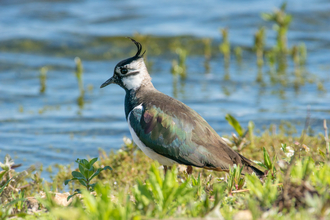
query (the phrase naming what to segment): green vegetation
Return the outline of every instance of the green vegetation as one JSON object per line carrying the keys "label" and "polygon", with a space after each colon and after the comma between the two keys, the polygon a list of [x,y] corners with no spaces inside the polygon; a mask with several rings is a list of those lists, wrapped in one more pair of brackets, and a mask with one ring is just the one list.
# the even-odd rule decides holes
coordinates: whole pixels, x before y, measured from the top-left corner
{"label": "green vegetation", "polygon": [[265,28],[263,27],[256,31],[255,36],[255,48],[254,48],[256,52],[257,59],[257,63],[258,67],[264,66],[263,65],[264,63],[263,58],[265,42]]}
{"label": "green vegetation", "polygon": [[[283,130],[275,134],[271,125],[269,130],[265,130],[260,136],[248,135],[244,136],[245,147],[240,150],[244,156],[252,159],[265,170],[266,175],[261,180],[255,175],[241,175],[242,167],[234,166],[229,173],[214,172],[196,168],[191,176],[187,175],[184,167],[174,167],[164,176],[162,168],[158,163],[150,160],[128,138],[124,138],[124,145],[118,152],[109,154],[99,149],[99,159],[83,160],[76,159],[79,167],[72,171],[70,166],[58,166],[58,171],[55,176],[51,176],[52,182],[47,182],[39,178],[42,169],[38,168],[37,172],[32,175],[33,168],[20,173],[14,171],[14,162],[8,155],[2,164],[0,194],[2,203],[0,214],[1,220],[10,217],[23,217],[27,219],[43,218],[48,219],[136,219],[194,217],[202,217],[231,219],[243,211],[247,213],[247,219],[307,219],[328,219],[330,212],[330,169],[328,149],[329,141],[325,135],[309,136],[304,131],[300,137],[287,136]],[[241,134],[254,132],[250,122],[246,131],[233,116],[227,115],[228,122]],[[70,191],[71,195],[65,194],[64,200],[69,200],[68,206],[59,205],[55,195],[62,190]],[[38,199],[37,212],[32,212],[28,205],[32,196]],[[235,147],[235,140],[234,136],[226,138],[228,142]]]}
{"label": "green vegetation", "polygon": [[[204,65],[206,74],[211,72],[210,62],[215,61],[223,65],[223,71],[217,69],[213,70],[214,73],[223,75],[223,80],[231,80],[229,66],[234,56],[239,70],[243,66],[242,60],[255,54],[256,63],[255,80],[261,88],[270,88],[272,93],[282,99],[285,99],[285,92],[292,88],[298,93],[301,87],[307,84],[314,84],[319,91],[324,93],[328,90],[323,84],[323,79],[318,79],[316,75],[306,69],[305,67],[307,60],[307,48],[303,42],[289,47],[287,36],[293,16],[286,12],[286,4],[282,4],[280,8],[268,13],[262,13],[261,18],[274,26],[272,31],[263,26],[256,28],[254,36],[250,36],[251,40],[251,46],[235,45],[230,41],[230,28],[221,28],[220,33],[218,38],[199,38],[191,36],[183,36],[163,37],[134,33],[133,37],[142,44],[146,52],[144,58],[151,74],[154,72],[152,62],[149,57],[156,56],[162,56],[165,60],[169,58],[172,64],[168,72],[173,75],[173,96],[177,98],[179,93],[184,93],[184,86],[189,74],[188,65],[191,57],[198,56],[202,56],[205,60]],[[83,78],[83,69],[82,60],[86,60],[90,61],[97,60],[102,60],[117,59],[125,57],[129,54],[133,54],[134,47],[127,43],[127,39],[122,36],[104,36],[96,38],[92,41],[92,45],[87,44],[81,46],[87,48],[111,48],[111,52],[107,49],[105,53],[85,50],[82,52],[74,49],[68,50],[66,46],[60,47],[54,53],[59,56],[74,57],[75,67],[75,74],[78,84],[79,95],[77,98],[77,104],[80,110],[78,111],[79,115],[85,104],[85,91],[91,92],[94,88],[90,85],[87,85],[87,90],[84,85]],[[32,40],[12,42],[12,48],[19,48],[24,52],[34,53],[39,51],[44,46],[36,45],[39,43]],[[50,64],[45,67],[40,68],[40,93],[45,93],[47,87],[46,83],[47,71],[51,71],[56,68]],[[275,31],[276,37],[276,41],[271,45],[266,39],[266,32]],[[222,86],[223,93],[228,96],[232,93],[228,87]],[[23,107],[19,107],[19,111],[23,112]],[[48,109],[39,110],[41,113]],[[6,45],[2,50],[6,51]]]}
{"label": "green vegetation", "polygon": [[180,79],[185,79],[186,77],[186,63],[187,51],[181,48],[177,48],[176,51],[176,52],[178,55],[178,60],[173,60],[172,63],[171,73],[175,76],[179,75],[182,78]]}
{"label": "green vegetation", "polygon": [[[94,190],[96,183],[91,184],[92,179],[98,175],[99,175],[102,170],[112,170],[111,166],[106,166],[102,168],[95,169],[93,165],[97,160],[99,158],[94,158],[88,162],[86,159],[81,159],[83,160],[77,159],[76,161],[79,165],[79,171],[72,171],[72,174],[73,178],[65,181],[64,184],[67,185],[70,181],[74,180],[78,180],[85,188],[86,186],[86,190],[90,192],[94,192]],[[68,196],[67,200],[70,200],[70,198],[78,194],[82,194],[80,189],[76,189],[72,195]]]}
{"label": "green vegetation", "polygon": [[79,97],[77,99],[77,103],[80,108],[83,108],[84,104],[84,95],[85,91],[83,81],[83,68],[81,59],[78,57],[77,56],[74,60],[76,65],[75,71],[75,75],[77,79],[78,83],[78,86],[80,93]]}
{"label": "green vegetation", "polygon": [[48,70],[47,67],[42,67],[40,70],[40,76],[39,74],[40,82],[40,92],[41,94],[45,93],[46,89],[46,85],[47,73]]}
{"label": "green vegetation", "polygon": [[[50,174],[50,182],[40,179],[43,168],[32,166],[25,171],[19,173],[14,170],[21,165],[16,165],[9,155],[5,156],[4,163],[0,163],[0,220],[10,218],[41,219],[132,219],[204,217],[218,219],[236,219],[239,214],[244,212],[244,219],[330,219],[330,150],[327,126],[324,120],[324,134],[317,135],[304,131],[299,137],[292,125],[285,122],[279,126],[279,132],[273,124],[261,133],[254,130],[254,124],[251,120],[247,125],[242,125],[229,113],[225,118],[236,132],[224,138],[227,144],[254,162],[265,170],[266,175],[261,179],[254,175],[242,175],[242,167],[234,166],[229,173],[223,173],[197,169],[189,177],[185,172],[185,167],[174,167],[164,176],[161,165],[149,159],[128,138],[124,138],[124,145],[119,151],[108,153],[99,148],[99,158],[77,160],[78,167],[73,169],[71,165],[57,165],[46,169]],[[307,49],[303,43],[289,48],[286,37],[292,17],[285,12],[287,6],[283,4],[281,8],[272,13],[261,15],[265,20],[273,23],[277,34],[276,45],[266,45],[265,40],[265,27],[260,27],[255,33],[253,46],[246,48],[238,46],[231,48],[228,29],[221,29],[221,43],[217,46],[214,39],[200,39],[184,36],[170,38],[154,37],[135,34],[134,38],[147,47],[148,56],[171,52],[174,59],[172,63],[172,73],[176,84],[177,77],[183,82],[187,77],[186,60],[192,55],[203,55],[205,59],[205,73],[209,72],[209,61],[220,52],[224,58],[225,79],[230,80],[228,69],[232,49],[239,65],[244,52],[255,52],[258,70],[256,80],[261,86],[278,85],[285,87],[291,84],[296,90],[307,82],[316,83],[320,91],[325,90],[322,83],[314,79],[304,68],[307,58]],[[82,110],[84,106],[84,97],[83,70],[81,58],[75,58],[76,67],[75,74],[78,82],[79,96],[76,102]],[[122,56],[122,52],[114,50],[110,54],[108,50],[99,56],[87,51],[79,57],[91,60],[109,59],[118,56]],[[122,48],[128,47],[127,41],[119,37],[99,37],[94,47],[108,43],[118,45]],[[45,93],[48,66],[40,69],[40,93]],[[25,44],[29,50],[41,50],[42,46],[36,46],[32,40],[28,42],[14,42],[18,44]],[[60,47],[60,55],[75,56],[76,51],[70,51]],[[294,69],[293,74],[287,73],[290,56]],[[60,195],[64,195],[65,203],[56,198]],[[261,72],[264,66],[269,65],[269,71]],[[25,111],[21,105],[20,112]]]}
{"label": "green vegetation", "polygon": [[230,50],[231,52],[230,45],[228,34],[228,29],[226,28],[220,30],[221,32],[222,38],[222,42],[219,47],[221,53],[223,54],[225,62],[225,65],[229,65],[230,55]]}
{"label": "green vegetation", "polygon": [[287,37],[286,35],[290,24],[292,20],[292,16],[289,14],[285,13],[287,3],[283,3],[280,8],[281,9],[277,9],[272,13],[264,13],[262,14],[262,18],[267,21],[274,22],[274,29],[277,33],[277,44],[276,46],[280,52],[286,53],[287,51]]}

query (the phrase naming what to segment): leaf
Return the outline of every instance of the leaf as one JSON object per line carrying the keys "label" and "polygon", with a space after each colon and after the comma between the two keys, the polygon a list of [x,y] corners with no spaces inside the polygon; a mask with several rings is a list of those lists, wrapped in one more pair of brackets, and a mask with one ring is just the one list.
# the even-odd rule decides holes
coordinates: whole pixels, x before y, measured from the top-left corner
{"label": "leaf", "polygon": [[244,132],[244,131],[241,126],[239,122],[231,115],[230,114],[226,114],[225,118],[228,122],[235,130],[238,134],[239,136],[243,136]]}
{"label": "leaf", "polygon": [[251,147],[255,148],[253,147],[255,147],[254,142],[254,136],[253,131],[255,127],[255,125],[253,121],[249,121],[248,126],[248,130],[247,130],[249,134],[249,136],[251,143]]}
{"label": "leaf", "polygon": [[98,157],[94,158],[89,162],[90,166],[94,166],[93,165],[98,159]]}
{"label": "leaf", "polygon": [[268,153],[265,148],[263,148],[264,154],[264,163],[266,166],[268,170],[272,169],[272,165],[273,166]]}
{"label": "leaf", "polygon": [[85,168],[83,164],[79,164],[79,169],[80,173],[84,174],[86,169]]}
{"label": "leaf", "polygon": [[75,189],[74,192],[80,194],[81,194],[81,190],[78,188],[79,189]]}
{"label": "leaf", "polygon": [[27,199],[23,198],[25,199],[16,199],[6,204],[4,207],[9,207],[21,201],[25,201]]}
{"label": "leaf", "polygon": [[90,167],[89,166],[89,162],[85,159],[81,159],[80,161],[79,159],[79,164],[83,165],[84,168],[89,169]]}
{"label": "leaf", "polygon": [[11,158],[9,154],[6,154],[5,156],[4,163],[1,163],[0,161],[0,167],[4,170],[8,171],[12,168],[11,167],[14,163],[13,159]]}
{"label": "leaf", "polygon": [[224,184],[216,184],[213,186],[213,190],[212,194],[214,197],[214,206],[218,205],[224,197],[225,193],[224,192],[226,189],[226,185]]}
{"label": "leaf", "polygon": [[67,179],[69,180],[65,180],[64,184],[66,185],[73,179]]}
{"label": "leaf", "polygon": [[83,174],[79,172],[75,171],[72,171],[72,176],[77,179],[80,180],[82,179],[87,180]]}
{"label": "leaf", "polygon": [[67,197],[67,201],[68,201],[74,196],[78,194],[79,193],[75,193]]}
{"label": "leaf", "polygon": [[321,155],[324,159],[325,157],[325,153],[321,150],[319,148],[319,155]]}
{"label": "leaf", "polygon": [[90,181],[96,176],[99,174],[101,170],[104,170],[102,168],[98,168],[94,174],[88,179]]}
{"label": "leaf", "polygon": [[273,15],[269,13],[261,13],[261,17],[266,21],[269,21],[273,20]]}
{"label": "leaf", "polygon": [[90,179],[92,179],[90,177],[94,174],[95,170],[95,168],[93,166],[88,170],[87,174],[87,178]]}
{"label": "leaf", "polygon": [[24,218],[27,216],[27,213],[20,213],[16,214],[17,217]]}
{"label": "leaf", "polygon": [[109,166],[106,166],[102,169],[105,170],[107,169],[111,171],[113,169]]}
{"label": "leaf", "polygon": [[266,165],[263,163],[259,161],[253,160],[254,163],[267,169]]}
{"label": "leaf", "polygon": [[238,183],[238,190],[242,189],[244,185],[245,181],[245,179],[244,178],[240,178],[239,182]]}
{"label": "leaf", "polygon": [[9,171],[4,170],[0,172],[0,179],[2,179],[2,177]]}
{"label": "leaf", "polygon": [[242,172],[244,167],[246,166],[243,165],[240,170],[239,174],[240,176]]}
{"label": "leaf", "polygon": [[150,187],[153,195],[156,201],[161,203],[162,202],[164,201],[164,196],[162,190],[163,185],[163,181],[161,177],[160,178],[160,173],[158,169],[156,168],[155,164],[152,164],[150,169],[149,172],[149,178],[147,181],[147,183]]}
{"label": "leaf", "polygon": [[253,130],[255,126],[253,121],[249,121],[248,126],[249,131],[252,132],[253,132]]}
{"label": "leaf", "polygon": [[111,170],[113,169],[109,166],[105,166],[104,168],[98,168],[98,170],[89,178],[89,182],[91,180],[100,173],[100,171],[104,170],[108,170],[106,169]]}
{"label": "leaf", "polygon": [[87,187],[87,184],[86,184],[85,180],[83,180],[79,179],[79,181],[83,186]]}
{"label": "leaf", "polygon": [[19,196],[20,196],[20,198],[24,199],[25,194],[25,190],[22,190]]}
{"label": "leaf", "polygon": [[0,166],[3,170],[8,171],[7,166],[1,162],[0,161]]}
{"label": "leaf", "polygon": [[4,162],[6,165],[10,167],[10,166],[14,164],[14,161],[9,154],[6,154]]}
{"label": "leaf", "polygon": [[134,188],[134,198],[135,196],[136,205],[139,205],[137,204],[142,203],[143,206],[147,207],[153,200],[153,198],[149,191],[147,186],[143,184],[139,179],[137,182],[137,184]]}
{"label": "leaf", "polygon": [[8,180],[0,189],[0,195],[1,195],[4,189],[9,183],[12,179],[12,178]]}

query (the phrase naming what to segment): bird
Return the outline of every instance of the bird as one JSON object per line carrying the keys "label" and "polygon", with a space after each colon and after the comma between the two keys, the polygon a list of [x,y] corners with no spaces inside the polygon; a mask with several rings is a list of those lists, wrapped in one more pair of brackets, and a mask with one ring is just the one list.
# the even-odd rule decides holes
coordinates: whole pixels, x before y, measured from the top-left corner
{"label": "bird", "polygon": [[133,39],[128,37],[137,46],[137,51],[134,56],[121,61],[115,66],[113,76],[104,82],[100,87],[101,88],[111,84],[116,84],[123,88],[126,93],[124,102],[125,108],[125,115],[132,138],[136,145],[150,158],[157,161],[164,166],[164,172],[175,164],[187,165],[187,173],[191,174],[194,167],[217,171],[229,172],[232,166],[238,165],[243,166],[242,174],[252,174],[253,172],[258,176],[264,176],[263,172],[255,167],[253,162],[232,149],[226,143],[208,123],[204,118],[191,108],[180,101],[158,91],[154,86],[152,82],[143,58],[146,51],[142,52],[142,45]]}

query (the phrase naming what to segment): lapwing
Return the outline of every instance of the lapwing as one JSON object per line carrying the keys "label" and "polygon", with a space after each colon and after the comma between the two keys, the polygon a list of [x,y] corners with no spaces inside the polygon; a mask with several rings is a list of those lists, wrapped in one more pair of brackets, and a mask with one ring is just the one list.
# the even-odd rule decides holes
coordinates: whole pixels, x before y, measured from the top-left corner
{"label": "lapwing", "polygon": [[206,120],[195,111],[183,103],[173,98],[158,91],[153,85],[143,58],[145,51],[142,54],[142,45],[133,39],[129,38],[137,46],[137,53],[132,57],[121,61],[115,66],[113,76],[101,85],[102,88],[110,84],[116,84],[123,88],[126,92],[125,101],[125,114],[129,129],[133,140],[136,144],[147,156],[163,165],[166,172],[168,166],[176,164],[182,164],[187,166],[187,173],[192,173],[192,167],[204,168],[211,170],[228,172],[234,164],[244,166],[243,173],[251,173],[255,172],[258,176],[264,176],[263,172],[256,168],[253,162],[231,149],[209,124]]}

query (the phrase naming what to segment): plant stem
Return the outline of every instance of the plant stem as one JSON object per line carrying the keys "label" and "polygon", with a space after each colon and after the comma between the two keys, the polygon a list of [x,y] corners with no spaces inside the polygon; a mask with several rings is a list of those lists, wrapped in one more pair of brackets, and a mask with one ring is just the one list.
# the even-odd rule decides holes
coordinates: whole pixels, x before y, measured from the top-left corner
{"label": "plant stem", "polygon": [[325,134],[326,148],[326,158],[328,162],[330,158],[329,159],[329,154],[330,148],[328,134],[328,130],[326,122],[326,120],[325,118],[323,122]]}

